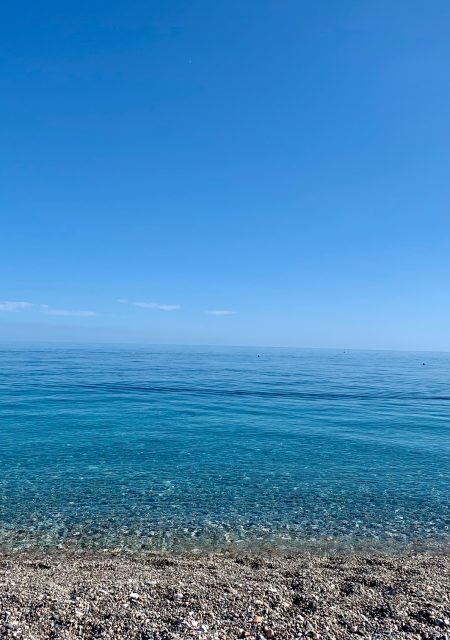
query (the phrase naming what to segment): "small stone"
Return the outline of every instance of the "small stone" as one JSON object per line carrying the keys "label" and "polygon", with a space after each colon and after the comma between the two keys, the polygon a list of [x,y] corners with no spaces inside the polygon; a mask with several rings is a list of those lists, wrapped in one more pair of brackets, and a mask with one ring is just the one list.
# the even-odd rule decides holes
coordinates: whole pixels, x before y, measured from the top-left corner
{"label": "small stone", "polygon": [[209,627],[208,626],[207,624],[201,624],[199,628],[199,632],[201,633],[205,633],[207,632]]}
{"label": "small stone", "polygon": [[256,624],[261,624],[263,621],[263,617],[259,615],[255,615],[253,619],[253,622]]}
{"label": "small stone", "polygon": [[447,626],[448,626],[448,622],[446,619],[438,618],[436,619],[435,620],[435,625],[440,627],[443,628]]}
{"label": "small stone", "polygon": [[131,592],[129,595],[129,599],[134,600],[138,600],[140,598],[139,594],[135,592]]}
{"label": "small stone", "polygon": [[264,636],[269,640],[273,638],[274,638],[275,634],[273,630],[269,627],[264,627]]}
{"label": "small stone", "polygon": [[308,623],[306,629],[306,634],[305,634],[308,638],[312,638],[314,640],[319,640],[320,636],[315,630],[310,623]]}

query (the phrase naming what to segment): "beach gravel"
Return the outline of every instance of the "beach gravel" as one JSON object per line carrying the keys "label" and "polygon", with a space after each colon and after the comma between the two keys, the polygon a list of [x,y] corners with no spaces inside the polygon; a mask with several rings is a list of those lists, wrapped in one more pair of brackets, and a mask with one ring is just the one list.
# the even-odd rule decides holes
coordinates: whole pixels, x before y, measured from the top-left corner
{"label": "beach gravel", "polygon": [[0,638],[17,638],[25,640],[86,638],[117,638],[147,640],[165,640],[182,638],[271,640],[368,638],[373,639],[414,638],[428,640],[450,640],[450,556],[444,554],[378,555],[243,554],[177,555],[99,552],[5,552],[0,555]]}

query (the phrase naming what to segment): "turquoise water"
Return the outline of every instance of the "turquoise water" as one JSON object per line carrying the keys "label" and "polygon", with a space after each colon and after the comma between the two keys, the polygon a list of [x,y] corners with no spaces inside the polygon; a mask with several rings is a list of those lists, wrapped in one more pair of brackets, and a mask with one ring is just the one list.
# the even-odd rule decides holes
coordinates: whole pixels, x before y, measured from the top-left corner
{"label": "turquoise water", "polygon": [[0,546],[75,545],[110,547],[177,548],[327,545],[448,544],[450,532],[450,354],[269,349],[149,347],[42,347],[0,348]]}

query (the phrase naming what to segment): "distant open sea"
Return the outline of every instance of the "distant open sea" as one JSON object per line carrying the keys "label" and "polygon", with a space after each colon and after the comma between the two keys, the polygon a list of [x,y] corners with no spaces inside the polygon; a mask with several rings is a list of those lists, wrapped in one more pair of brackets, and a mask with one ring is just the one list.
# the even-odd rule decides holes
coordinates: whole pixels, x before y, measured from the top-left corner
{"label": "distant open sea", "polygon": [[224,348],[35,346],[26,348],[0,347],[0,547],[78,546],[107,548],[186,549],[329,547],[380,547],[449,545],[450,533],[450,354],[391,352]]}

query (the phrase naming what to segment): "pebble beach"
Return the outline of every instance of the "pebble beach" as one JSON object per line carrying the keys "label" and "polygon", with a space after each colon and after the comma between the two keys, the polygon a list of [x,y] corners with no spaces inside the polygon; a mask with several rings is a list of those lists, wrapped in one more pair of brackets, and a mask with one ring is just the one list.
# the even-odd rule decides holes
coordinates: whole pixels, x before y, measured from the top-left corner
{"label": "pebble beach", "polygon": [[4,552],[0,557],[0,638],[20,638],[24,640],[115,638],[147,640],[163,640],[187,638],[269,640],[371,638],[409,638],[433,640],[448,640],[450,636],[450,559],[449,555],[424,553],[387,555],[365,554],[333,555],[293,554],[217,554],[189,555],[113,552],[55,552]]}

